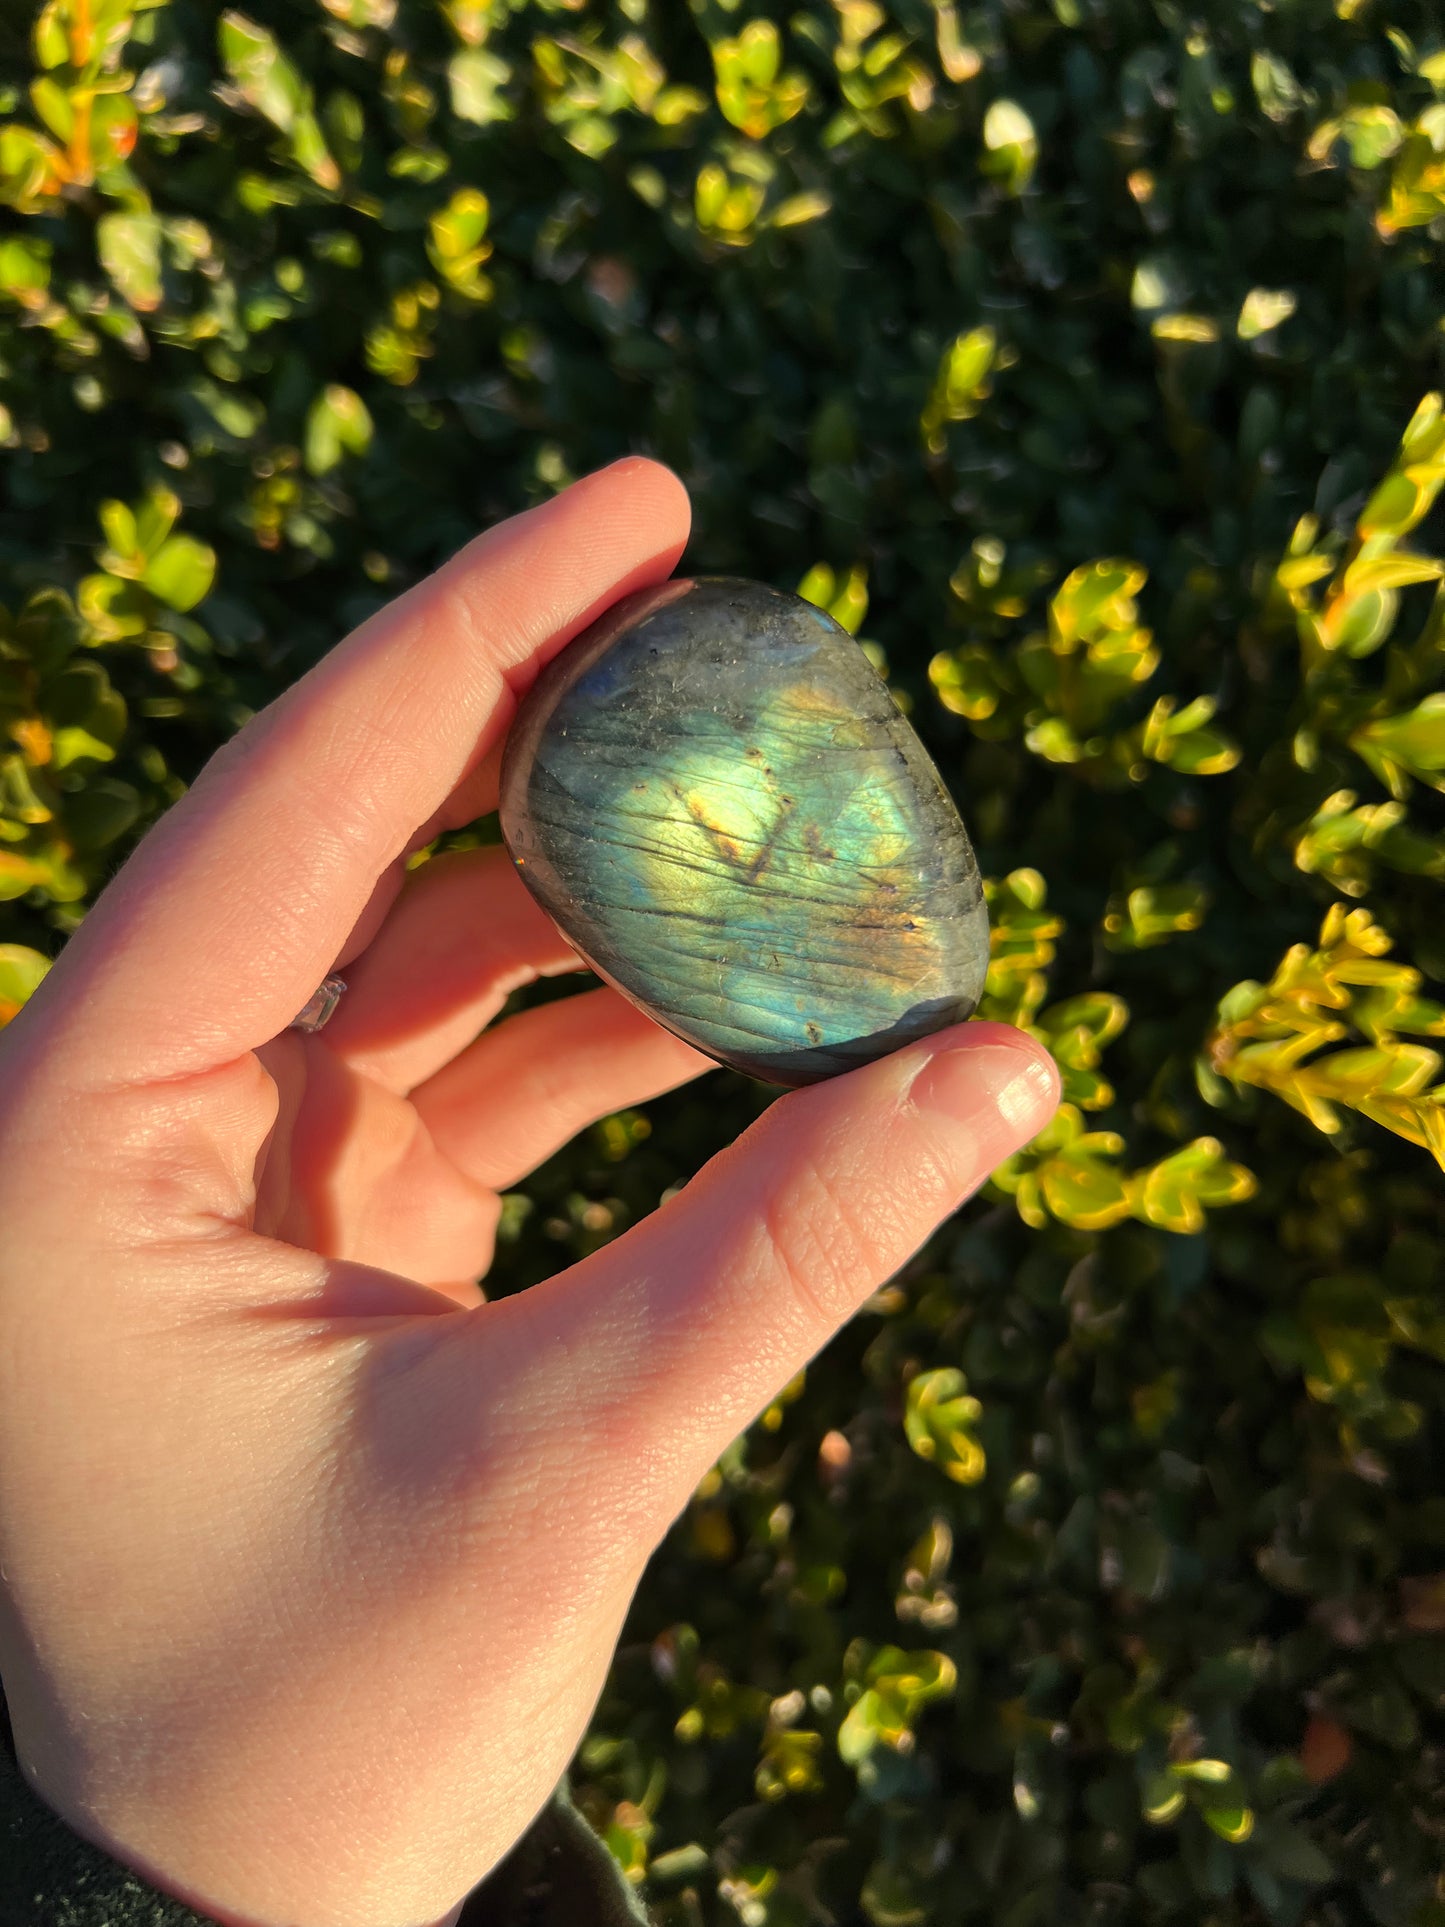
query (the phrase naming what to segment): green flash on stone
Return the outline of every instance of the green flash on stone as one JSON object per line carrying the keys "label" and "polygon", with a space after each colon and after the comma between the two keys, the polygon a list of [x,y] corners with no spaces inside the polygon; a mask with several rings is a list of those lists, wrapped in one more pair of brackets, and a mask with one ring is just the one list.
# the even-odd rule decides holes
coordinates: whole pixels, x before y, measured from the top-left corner
{"label": "green flash on stone", "polygon": [[586,961],[659,1022],[718,1060],[773,1082],[798,1085],[836,1074],[972,1014],[988,964],[988,929],[978,871],[965,829],[933,763],[853,637],[813,605],[753,582],[729,578],[687,578],[627,597],[550,664],[522,705],[504,753],[501,794],[502,833],[524,880]]}

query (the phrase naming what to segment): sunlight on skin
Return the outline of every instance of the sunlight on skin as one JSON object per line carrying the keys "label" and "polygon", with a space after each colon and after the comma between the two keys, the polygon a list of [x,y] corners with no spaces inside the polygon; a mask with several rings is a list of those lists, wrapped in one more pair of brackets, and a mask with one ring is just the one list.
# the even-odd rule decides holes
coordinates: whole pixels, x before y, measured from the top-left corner
{"label": "sunlight on skin", "polygon": [[[569,966],[553,930],[484,852],[405,875],[406,852],[491,806],[498,744],[536,668],[621,593],[667,576],[687,539],[686,496],[665,469],[629,459],[490,532],[343,643],[219,756],[128,862],[0,1044],[0,1663],[20,1757],[33,1786],[73,1827],[225,1927],[454,1927],[464,1897],[517,1840],[549,1797],[588,1724],[638,1577],[670,1522],[729,1441],[951,1210],[1051,1115],[1058,1082],[1039,1046],[1004,1025],[970,1024],[781,1101],[656,1214],[567,1273],[493,1305],[477,1291],[496,1225],[496,1191],[589,1121],[694,1077],[707,1063],[604,990],[482,1029],[516,983]],[[356,985],[324,1034],[281,1033],[340,957]]]}

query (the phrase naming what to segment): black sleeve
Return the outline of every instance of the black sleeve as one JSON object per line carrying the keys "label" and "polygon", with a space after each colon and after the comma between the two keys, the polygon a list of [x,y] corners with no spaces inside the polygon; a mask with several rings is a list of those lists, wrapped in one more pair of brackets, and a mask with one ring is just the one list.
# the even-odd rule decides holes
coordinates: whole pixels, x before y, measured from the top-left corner
{"label": "black sleeve", "polygon": [[[7,1927],[215,1927],[212,1921],[162,1893],[74,1831],[34,1794],[17,1764],[8,1716],[0,1699],[0,1921]],[[565,1779],[546,1808],[505,1859],[470,1896],[459,1927],[648,1927],[648,1915],[606,1848],[573,1804]]]}

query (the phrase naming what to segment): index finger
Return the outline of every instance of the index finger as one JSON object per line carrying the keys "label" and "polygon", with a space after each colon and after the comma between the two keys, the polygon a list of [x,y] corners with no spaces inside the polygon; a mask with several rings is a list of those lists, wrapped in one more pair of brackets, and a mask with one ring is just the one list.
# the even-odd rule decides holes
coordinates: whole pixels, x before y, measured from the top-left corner
{"label": "index finger", "polygon": [[629,457],[478,537],[437,572],[366,622],[214,757],[187,796],[162,819],[102,896],[43,987],[35,1017],[65,1013],[85,1024],[85,1075],[109,1083],[182,1077],[230,1061],[285,1029],[328,971],[382,874],[505,731],[519,695],[545,660],[620,595],[665,578],[681,553],[690,526],[686,493],[668,469]]}

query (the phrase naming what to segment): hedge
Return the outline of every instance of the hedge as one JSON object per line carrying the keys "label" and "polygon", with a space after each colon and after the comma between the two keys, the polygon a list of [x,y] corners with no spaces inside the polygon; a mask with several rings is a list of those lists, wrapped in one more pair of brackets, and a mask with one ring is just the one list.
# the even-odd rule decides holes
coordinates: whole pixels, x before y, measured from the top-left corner
{"label": "hedge", "polygon": [[[1445,56],[1438,13],[1405,0],[801,0],[795,9],[656,0],[249,0],[245,15],[186,0],[53,0],[0,20],[0,371],[2,375],[0,1001],[13,1014],[124,851],[226,736],[356,622],[487,523],[630,448],[673,463],[696,503],[689,565],[800,587],[860,633],[954,787],[990,880],[995,949],[986,1008],[1047,1038],[1065,1072],[1066,1106],[727,1453],[655,1556],[575,1772],[580,1801],[667,1927],[1187,1922],[1438,1927],[1445,1919],[1444,1088],[1432,1039],[1445,1035],[1445,607],[1427,522],[1445,476],[1441,244],[1445,239]],[[775,1095],[722,1071],[696,1089],[602,1122],[508,1199],[494,1291],[515,1290],[627,1228]]]}

